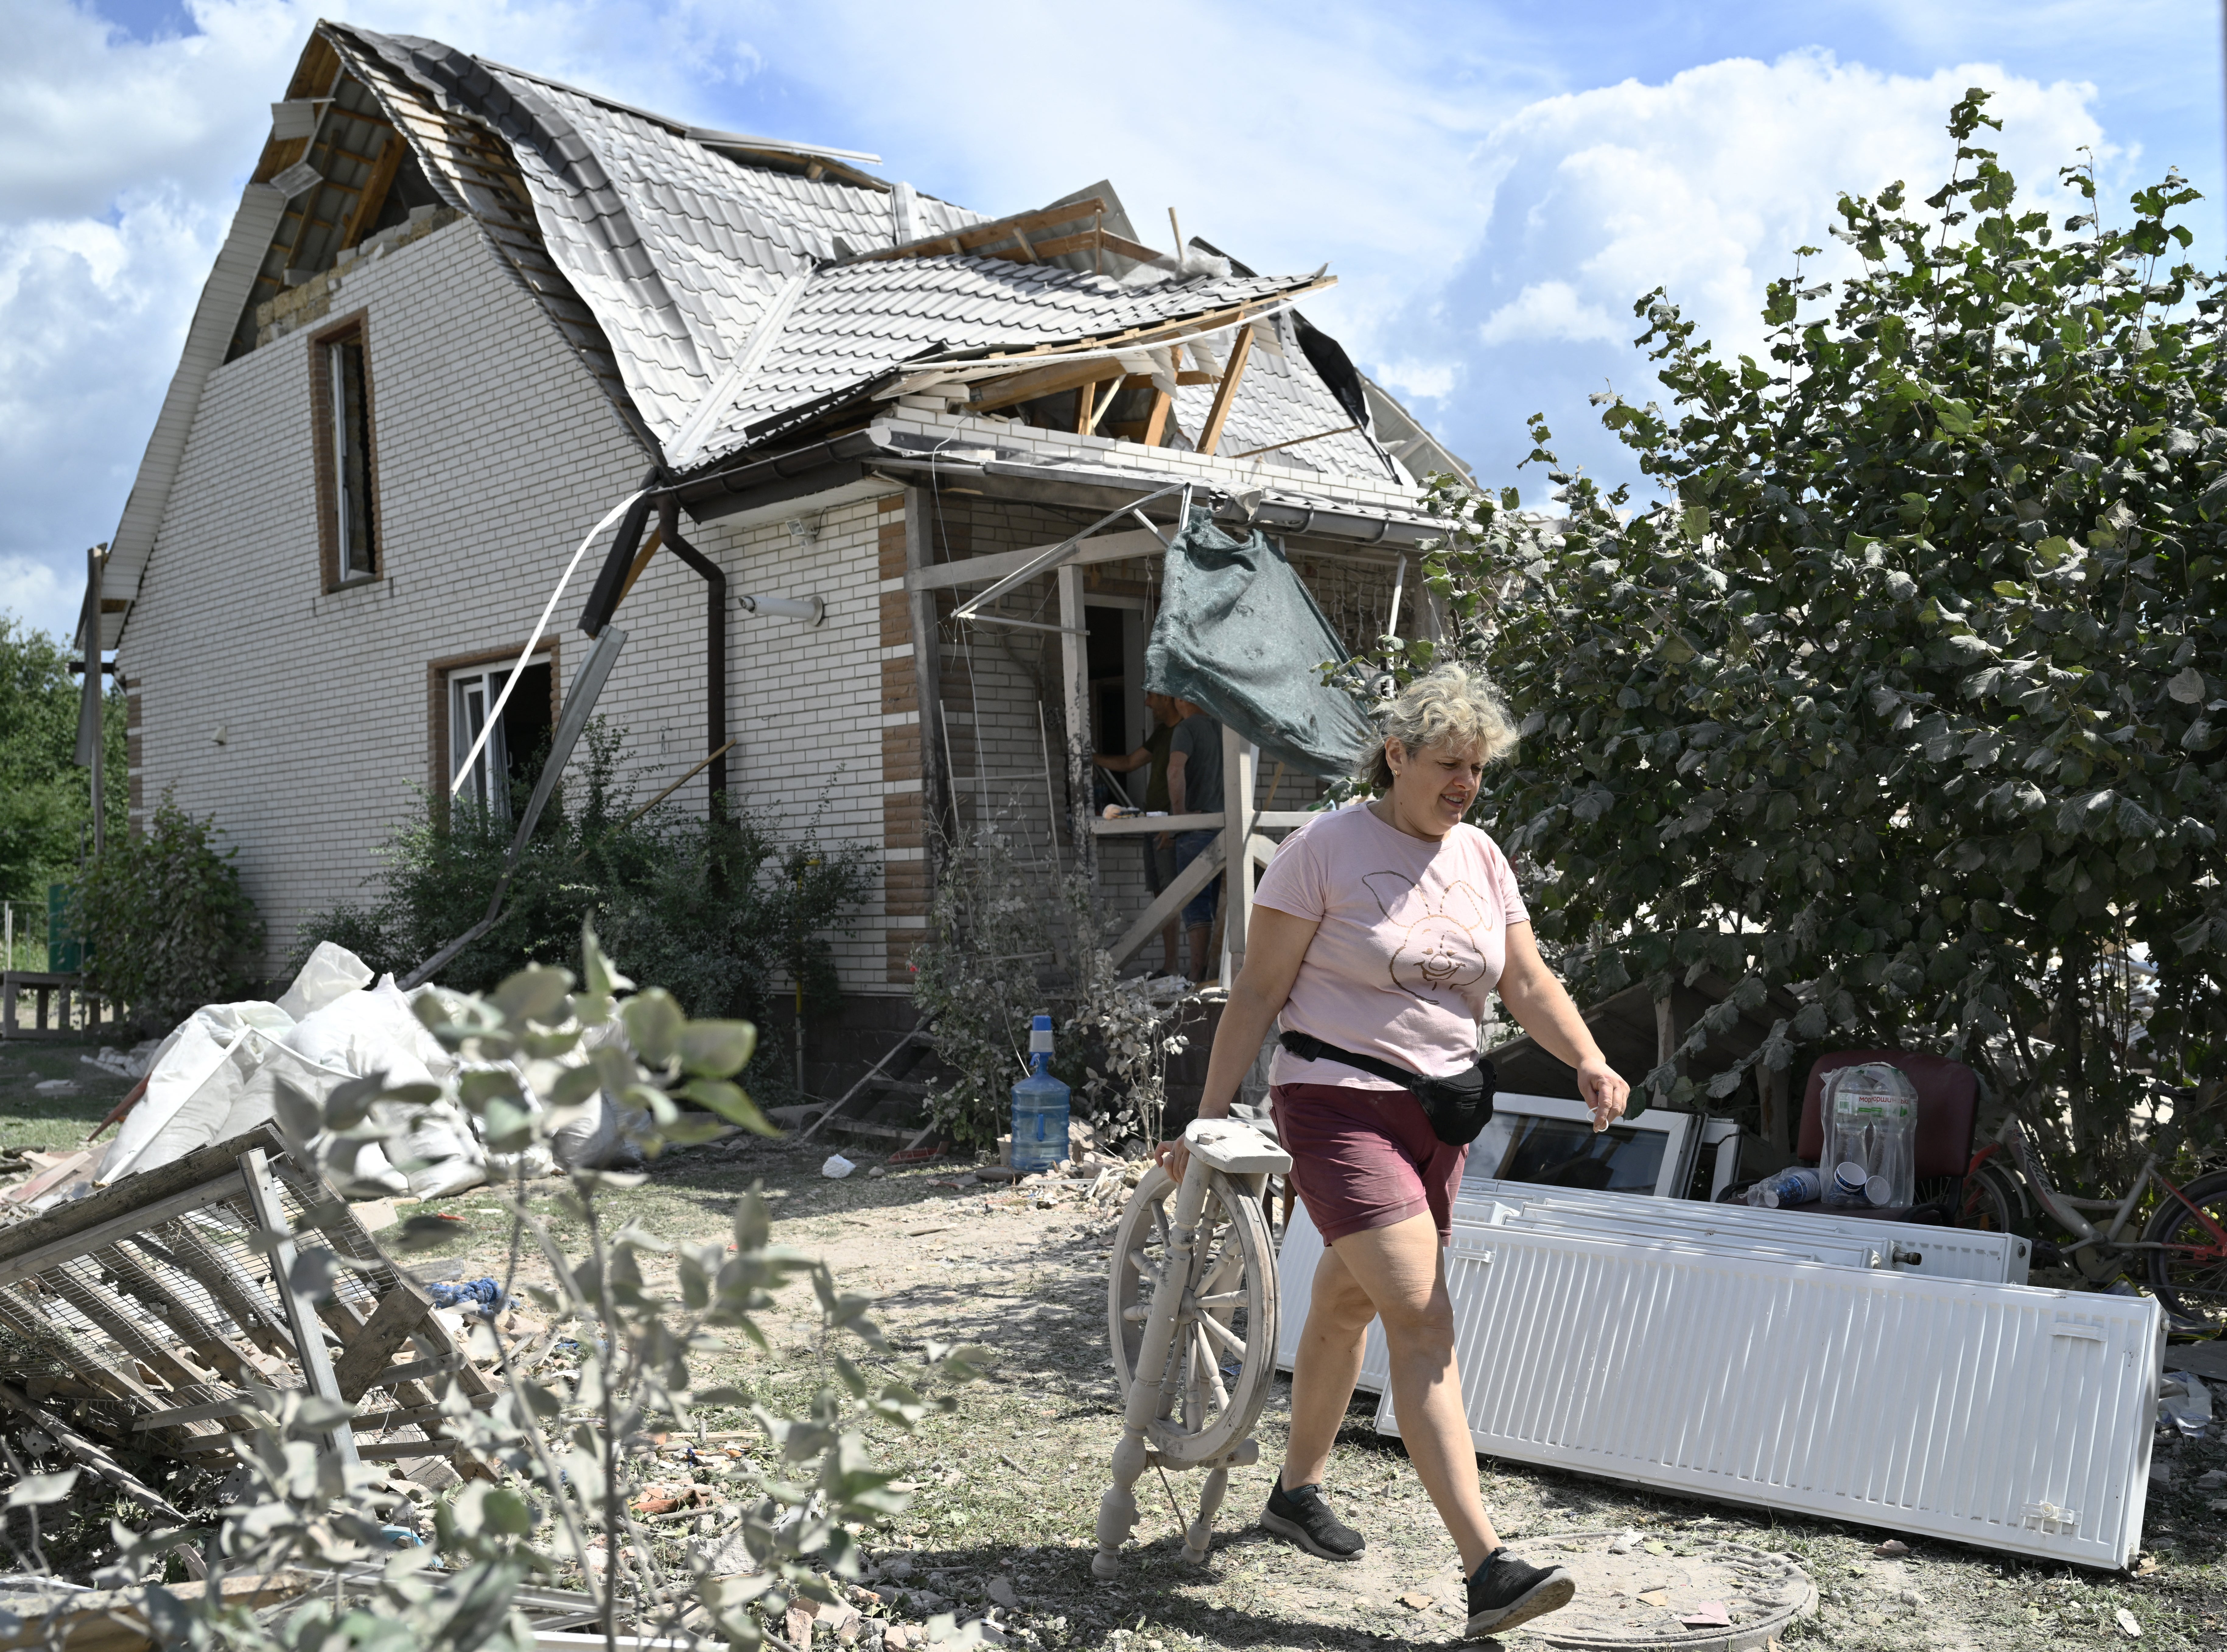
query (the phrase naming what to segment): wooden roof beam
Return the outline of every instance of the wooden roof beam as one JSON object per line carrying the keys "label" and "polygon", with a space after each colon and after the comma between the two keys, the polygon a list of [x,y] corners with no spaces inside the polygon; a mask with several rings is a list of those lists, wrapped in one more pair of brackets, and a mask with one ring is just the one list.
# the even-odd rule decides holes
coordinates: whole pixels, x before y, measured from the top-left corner
{"label": "wooden roof beam", "polygon": [[1196,447],[1202,455],[1214,456],[1249,358],[1254,329],[1249,324],[1239,329],[1229,351],[1228,361]]}

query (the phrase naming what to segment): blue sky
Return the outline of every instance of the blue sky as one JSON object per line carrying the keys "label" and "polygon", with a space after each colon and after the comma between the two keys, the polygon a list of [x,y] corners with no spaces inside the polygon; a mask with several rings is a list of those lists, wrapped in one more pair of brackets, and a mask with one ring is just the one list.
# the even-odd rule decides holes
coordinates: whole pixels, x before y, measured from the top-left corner
{"label": "blue sky", "polygon": [[2059,167],[2093,150],[2112,202],[2176,163],[2208,197],[2190,214],[2199,260],[2217,267],[2226,240],[2220,15],[2189,0],[1640,5],[1133,3],[1121,10],[1023,3],[624,3],[598,0],[0,0],[11,50],[0,64],[0,609],[57,632],[73,625],[86,545],[112,534],[207,267],[303,41],[320,10],[377,29],[418,33],[703,124],[878,152],[884,174],[989,213],[1017,211],[1110,176],[1145,239],[1165,244],[1168,207],[1196,233],[1265,270],[1306,271],[1327,260],[1343,284],[1309,312],[1492,482],[1514,480],[1528,413],[1545,411],[1566,453],[1603,475],[1625,474],[1585,401],[1605,385],[1643,398],[1652,386],[1630,341],[1631,299],[1661,284],[1728,350],[1754,348],[1763,286],[1822,234],[1836,195],[1905,178],[1924,194],[1946,175],[1945,110],[1968,84],[1996,89],[2006,164],[2045,199]]}

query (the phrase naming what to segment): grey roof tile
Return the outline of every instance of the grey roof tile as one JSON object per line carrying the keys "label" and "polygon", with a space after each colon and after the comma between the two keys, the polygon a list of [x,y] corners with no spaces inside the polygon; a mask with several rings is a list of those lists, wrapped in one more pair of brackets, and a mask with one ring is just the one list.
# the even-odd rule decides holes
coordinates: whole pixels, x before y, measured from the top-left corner
{"label": "grey roof tile", "polygon": [[[525,73],[485,63],[437,41],[330,25],[454,116],[483,122],[503,139],[527,188],[546,250],[596,318],[640,418],[667,448],[731,368],[795,277],[808,282],[752,374],[717,415],[702,459],[743,446],[748,428],[781,413],[867,384],[897,366],[936,352],[1051,343],[1163,321],[1283,290],[1286,282],[1238,276],[1127,289],[1106,276],[992,258],[942,257],[826,266],[837,257],[892,246],[896,227],[891,195],[828,174],[819,180],[746,161],[686,135],[689,128]],[[1221,443],[1225,455],[1337,429],[1348,418],[1283,328],[1284,354],[1257,348]],[[1350,433],[1264,456],[1297,468],[1384,476],[1371,444]],[[916,193],[915,221],[928,235],[982,220],[979,214]],[[1212,390],[1186,386],[1177,398],[1177,422],[1194,433],[1203,420]]]}

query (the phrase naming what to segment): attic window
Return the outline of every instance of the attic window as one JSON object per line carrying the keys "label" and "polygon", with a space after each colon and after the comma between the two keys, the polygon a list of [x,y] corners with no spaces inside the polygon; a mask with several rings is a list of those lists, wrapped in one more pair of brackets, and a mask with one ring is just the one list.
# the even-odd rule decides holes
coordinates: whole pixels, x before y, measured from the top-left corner
{"label": "attic window", "polygon": [[371,380],[364,328],[359,321],[319,336],[312,344],[312,404],[315,424],[321,552],[325,587],[329,590],[376,579],[380,568]]}

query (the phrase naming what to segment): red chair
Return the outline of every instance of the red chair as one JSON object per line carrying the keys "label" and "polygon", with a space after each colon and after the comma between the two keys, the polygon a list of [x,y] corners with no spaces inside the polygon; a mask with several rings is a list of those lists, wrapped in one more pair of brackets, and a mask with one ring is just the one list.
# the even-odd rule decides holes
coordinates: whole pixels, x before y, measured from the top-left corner
{"label": "red chair", "polygon": [[1832,1214],[1954,1225],[1961,1210],[1963,1178],[1970,1161],[1980,1102],[1980,1081],[1975,1070],[1959,1061],[1930,1053],[1883,1049],[1836,1052],[1821,1057],[1811,1070],[1805,1089],[1796,1156],[1803,1164],[1816,1166],[1825,1145],[1821,1103],[1826,1081],[1835,1071],[1859,1063],[1877,1062],[1896,1067],[1910,1079],[1918,1096],[1914,1167],[1918,1203],[1907,1209],[1853,1209],[1810,1204],[1801,1209],[1831,1209]]}

